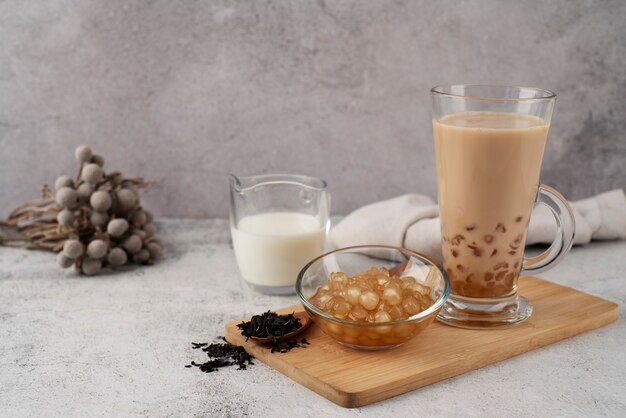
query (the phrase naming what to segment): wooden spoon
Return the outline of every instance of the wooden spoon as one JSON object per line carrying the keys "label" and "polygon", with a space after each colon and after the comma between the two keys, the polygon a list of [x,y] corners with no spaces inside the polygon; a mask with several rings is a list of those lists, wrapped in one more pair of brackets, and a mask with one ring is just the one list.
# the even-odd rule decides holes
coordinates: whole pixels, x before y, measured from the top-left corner
{"label": "wooden spoon", "polygon": [[292,338],[301,333],[309,327],[313,322],[309,316],[306,312],[295,312],[293,315],[300,320],[301,327],[296,330],[286,334],[280,336],[274,337],[259,337],[251,336],[250,339],[263,344],[273,343],[274,341],[279,342],[287,340]]}

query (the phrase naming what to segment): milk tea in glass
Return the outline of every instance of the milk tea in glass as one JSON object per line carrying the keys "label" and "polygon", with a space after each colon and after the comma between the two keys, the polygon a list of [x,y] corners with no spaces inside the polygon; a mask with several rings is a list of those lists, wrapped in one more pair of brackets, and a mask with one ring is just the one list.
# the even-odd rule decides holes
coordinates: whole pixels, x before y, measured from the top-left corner
{"label": "milk tea in glass", "polygon": [[[539,184],[541,166],[556,95],[542,89],[495,86],[452,85],[432,88],[433,124],[442,237],[443,267],[451,282],[451,296],[439,315],[440,320],[450,325],[467,328],[491,328],[511,325],[527,319],[532,313],[532,305],[516,291],[520,273],[536,273],[552,267],[570,250],[573,241],[574,221],[572,211],[565,199],[552,188]],[[533,258],[523,258],[526,235],[532,209],[536,203],[546,204],[555,216],[559,231],[552,245],[545,253]]]}

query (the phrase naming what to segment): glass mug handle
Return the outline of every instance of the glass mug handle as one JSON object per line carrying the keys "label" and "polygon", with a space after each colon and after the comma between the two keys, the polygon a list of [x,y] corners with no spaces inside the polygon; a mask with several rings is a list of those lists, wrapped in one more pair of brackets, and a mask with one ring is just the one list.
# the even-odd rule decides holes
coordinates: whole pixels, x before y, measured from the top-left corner
{"label": "glass mug handle", "polygon": [[564,197],[556,190],[540,183],[536,203],[546,205],[554,216],[557,224],[557,231],[555,239],[548,249],[538,256],[523,259],[522,269],[522,273],[539,273],[554,267],[570,250],[574,240],[575,230],[575,220],[573,212],[570,206]]}

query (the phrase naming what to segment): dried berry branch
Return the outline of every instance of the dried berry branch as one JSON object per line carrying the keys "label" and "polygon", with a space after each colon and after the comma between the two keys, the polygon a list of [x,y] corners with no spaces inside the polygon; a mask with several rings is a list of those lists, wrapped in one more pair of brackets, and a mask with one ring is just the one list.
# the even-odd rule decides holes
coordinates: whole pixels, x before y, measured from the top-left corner
{"label": "dried berry branch", "polygon": [[77,176],[74,180],[67,176],[60,176],[55,183],[55,193],[51,192],[47,185],[42,186],[41,198],[27,201],[15,208],[5,220],[0,220],[0,226],[8,229],[11,234],[0,234],[0,245],[59,252],[57,263],[64,268],[74,265],[83,273],[90,275],[99,272],[103,266],[118,267],[126,264],[131,260],[139,264],[151,263],[162,254],[162,243],[154,237],[156,231],[151,213],[140,206],[138,190],[154,185],[141,178],[124,178],[120,171],[107,174],[103,172],[104,158],[97,154],[93,154],[89,147],[83,145],[76,148],[75,155],[80,164]]}

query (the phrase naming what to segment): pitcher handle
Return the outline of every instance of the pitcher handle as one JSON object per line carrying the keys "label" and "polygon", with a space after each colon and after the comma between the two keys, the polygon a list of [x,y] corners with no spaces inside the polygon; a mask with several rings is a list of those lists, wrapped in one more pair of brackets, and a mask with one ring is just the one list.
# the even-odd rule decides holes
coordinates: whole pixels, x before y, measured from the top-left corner
{"label": "pitcher handle", "polygon": [[575,220],[573,212],[567,200],[556,190],[546,185],[540,184],[537,197],[536,204],[542,204],[546,205],[554,216],[557,223],[557,231],[555,239],[547,250],[537,256],[523,259],[522,268],[522,273],[529,273],[534,274],[548,270],[558,264],[571,248],[574,240],[575,232]]}

